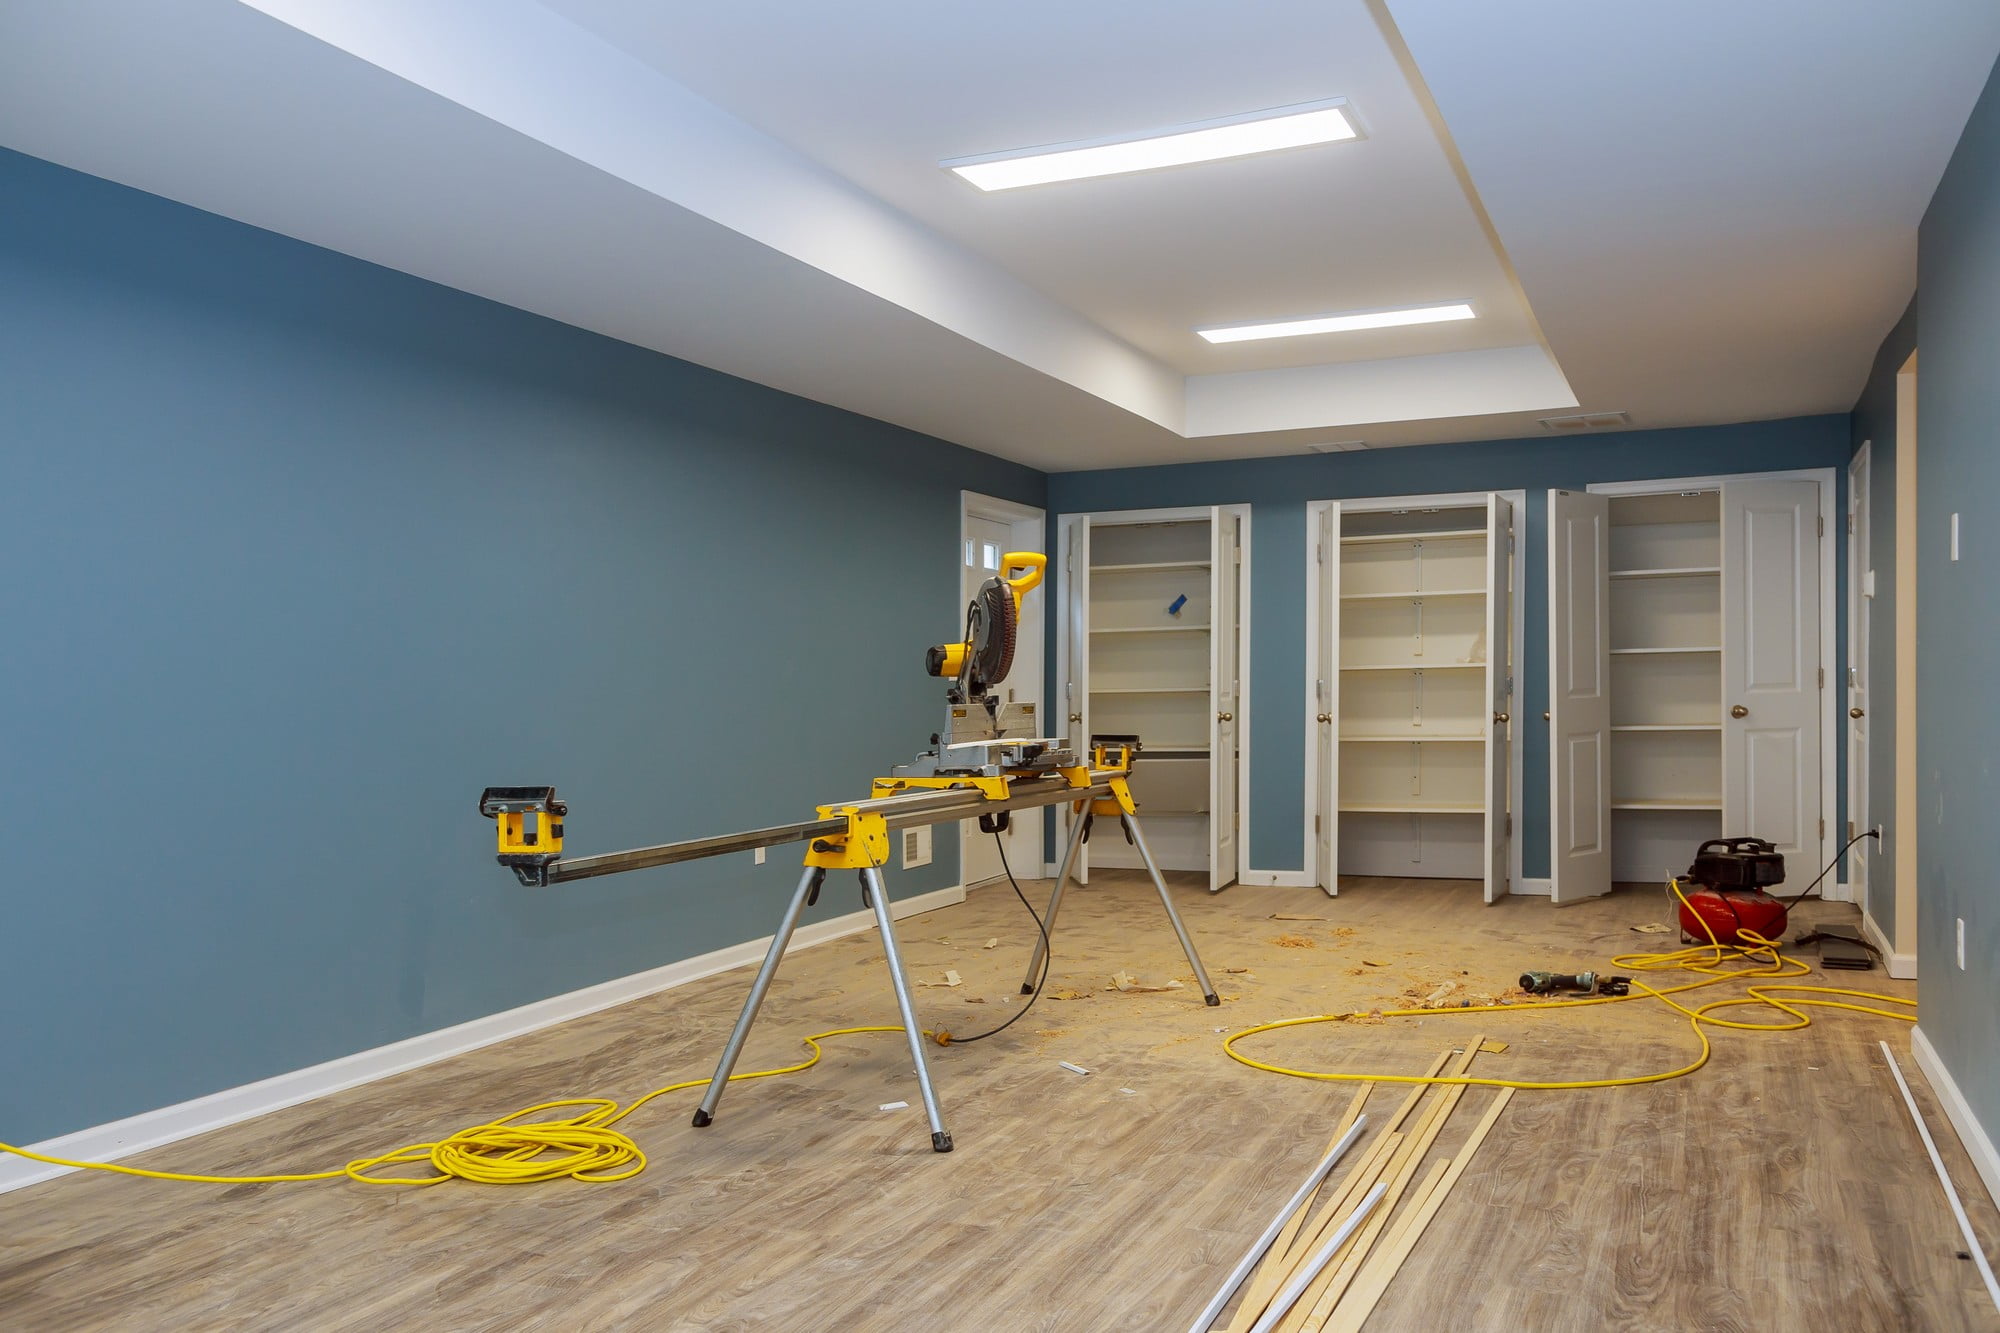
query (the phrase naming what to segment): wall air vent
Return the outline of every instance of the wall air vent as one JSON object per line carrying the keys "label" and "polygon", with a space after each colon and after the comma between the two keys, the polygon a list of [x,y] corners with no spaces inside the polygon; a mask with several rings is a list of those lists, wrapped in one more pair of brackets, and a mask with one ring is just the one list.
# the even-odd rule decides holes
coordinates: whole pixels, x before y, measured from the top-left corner
{"label": "wall air vent", "polygon": [[1628,412],[1614,412],[1592,413],[1541,419],[1540,423],[1544,428],[1553,432],[1566,433],[1623,428],[1631,424]]}
{"label": "wall air vent", "polygon": [[1368,447],[1364,440],[1345,440],[1310,444],[1307,447],[1309,451],[1317,453],[1345,452],[1362,450]]}

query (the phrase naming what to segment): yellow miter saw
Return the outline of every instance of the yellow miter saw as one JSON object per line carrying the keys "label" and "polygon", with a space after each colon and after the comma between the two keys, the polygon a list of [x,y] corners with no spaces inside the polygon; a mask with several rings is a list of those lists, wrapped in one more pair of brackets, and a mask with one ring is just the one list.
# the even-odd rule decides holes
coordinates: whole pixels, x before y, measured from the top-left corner
{"label": "yellow miter saw", "polygon": [[930,647],[926,659],[927,672],[934,677],[949,678],[945,728],[932,736],[932,749],[893,770],[894,776],[909,778],[964,776],[984,777],[1077,768],[1079,758],[1064,738],[1040,737],[1035,703],[1004,701],[996,691],[1013,665],[1023,596],[1042,582],[1048,558],[1041,553],[1009,552],[1001,556],[1001,573],[983,583],[967,608],[963,641]]}

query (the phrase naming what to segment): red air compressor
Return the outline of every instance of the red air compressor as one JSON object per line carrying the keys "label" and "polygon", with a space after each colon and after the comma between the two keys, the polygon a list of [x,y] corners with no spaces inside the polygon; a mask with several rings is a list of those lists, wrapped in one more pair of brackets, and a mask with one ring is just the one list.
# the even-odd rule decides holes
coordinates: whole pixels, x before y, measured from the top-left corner
{"label": "red air compressor", "polygon": [[1789,925],[1786,905],[1763,890],[1785,881],[1784,859],[1772,843],[1751,837],[1708,840],[1701,845],[1685,878],[1695,885],[1678,911],[1683,936],[1694,943],[1706,943],[1712,934],[1715,941],[1724,945],[1752,945],[1740,932],[1748,931],[1767,940],[1777,941]]}

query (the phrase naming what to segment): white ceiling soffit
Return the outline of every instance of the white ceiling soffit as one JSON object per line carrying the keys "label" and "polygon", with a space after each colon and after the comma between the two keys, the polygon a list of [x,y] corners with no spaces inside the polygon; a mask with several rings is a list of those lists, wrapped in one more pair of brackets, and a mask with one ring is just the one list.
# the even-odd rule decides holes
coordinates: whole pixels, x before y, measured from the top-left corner
{"label": "white ceiling soffit", "polygon": [[1673,3],[1607,3],[1603,0],[1386,0],[1534,306],[1545,335],[1587,410],[1628,410],[1635,426],[1701,424],[1849,410],[1881,340],[1915,288],[1916,228],[2000,49],[2000,3],[1989,0],[1677,0]]}
{"label": "white ceiling soffit", "polygon": [[[1251,23],[1190,4],[1154,35],[1148,61],[1133,61],[1123,25],[1047,3],[1010,12],[1004,42],[981,14],[946,15],[914,0],[852,8],[725,6],[698,14],[639,3],[538,5],[526,0],[181,0],[148,6],[78,0],[0,15],[0,134],[7,146],[755,380],[1054,470],[1281,452],[1293,447],[1274,419],[1307,431],[1435,416],[1446,399],[1472,412],[1575,405],[1500,254],[1364,4],[1278,4]],[[936,166],[946,156],[1107,131],[1140,130],[1336,93],[1356,98],[1367,140],[1176,171],[986,197]],[[1480,320],[1212,348],[1194,327],[1469,298]],[[1281,406],[1242,393],[1245,373],[1315,368],[1332,356],[1379,367],[1380,385],[1358,390],[1354,373],[1282,376]],[[1457,377],[1454,356],[1513,349],[1517,378],[1486,402]],[[1091,80],[1018,64],[1061,38]],[[667,51],[704,77],[691,91]]]}

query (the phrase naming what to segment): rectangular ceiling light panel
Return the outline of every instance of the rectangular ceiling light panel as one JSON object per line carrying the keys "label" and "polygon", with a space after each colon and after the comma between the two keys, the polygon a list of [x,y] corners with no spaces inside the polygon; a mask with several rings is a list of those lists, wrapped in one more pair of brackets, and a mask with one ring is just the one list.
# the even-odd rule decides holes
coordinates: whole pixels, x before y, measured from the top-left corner
{"label": "rectangular ceiling light panel", "polygon": [[1476,314],[1467,302],[1405,309],[1358,313],[1197,330],[1200,336],[1212,343],[1226,343],[1472,319]]}
{"label": "rectangular ceiling light panel", "polygon": [[992,191],[1087,178],[1145,171],[1359,138],[1361,134],[1343,98],[1188,125],[1145,137],[1090,141],[1047,148],[947,160],[941,164],[982,189]]}

